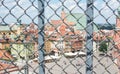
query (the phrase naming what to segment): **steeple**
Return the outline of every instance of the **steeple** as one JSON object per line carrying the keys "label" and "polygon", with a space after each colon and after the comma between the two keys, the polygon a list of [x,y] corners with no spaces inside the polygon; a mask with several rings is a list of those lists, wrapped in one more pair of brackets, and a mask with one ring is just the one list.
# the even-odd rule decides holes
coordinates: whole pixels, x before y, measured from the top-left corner
{"label": "steeple", "polygon": [[62,20],[66,20],[66,14],[64,10],[64,8],[62,8],[61,16]]}

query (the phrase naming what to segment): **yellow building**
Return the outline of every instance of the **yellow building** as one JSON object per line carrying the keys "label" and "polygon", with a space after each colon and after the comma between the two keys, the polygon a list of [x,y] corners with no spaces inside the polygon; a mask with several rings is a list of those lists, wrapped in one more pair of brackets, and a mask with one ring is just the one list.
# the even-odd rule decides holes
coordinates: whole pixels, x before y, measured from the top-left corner
{"label": "yellow building", "polygon": [[51,51],[51,41],[47,40],[46,40],[44,44],[45,44],[44,47],[46,54],[50,53]]}

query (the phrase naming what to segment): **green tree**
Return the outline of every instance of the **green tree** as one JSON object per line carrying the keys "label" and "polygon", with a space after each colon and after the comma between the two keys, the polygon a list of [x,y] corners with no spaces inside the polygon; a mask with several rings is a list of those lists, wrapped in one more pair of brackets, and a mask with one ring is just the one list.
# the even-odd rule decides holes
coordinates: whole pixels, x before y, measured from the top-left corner
{"label": "green tree", "polygon": [[101,42],[99,46],[100,46],[99,49],[99,51],[104,53],[107,52],[107,48],[108,48],[107,44],[104,40],[103,42]]}

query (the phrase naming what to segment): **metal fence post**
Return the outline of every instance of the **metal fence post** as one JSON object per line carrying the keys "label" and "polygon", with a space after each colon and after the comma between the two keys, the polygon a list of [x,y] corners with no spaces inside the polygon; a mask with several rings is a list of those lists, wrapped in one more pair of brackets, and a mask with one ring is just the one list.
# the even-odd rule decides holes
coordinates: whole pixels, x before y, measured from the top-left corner
{"label": "metal fence post", "polygon": [[25,70],[25,74],[29,74],[29,69],[27,68],[29,68],[27,63],[26,61]]}
{"label": "metal fence post", "polygon": [[92,74],[93,72],[93,0],[87,0],[87,8],[86,13],[87,19],[87,23],[86,27],[87,25],[86,30],[86,47],[87,51],[86,62],[86,74]]}
{"label": "metal fence post", "polygon": [[43,51],[44,43],[44,32],[43,34],[44,26],[44,0],[38,0],[38,14],[39,12],[38,19],[38,28],[39,30],[38,37],[39,35],[38,40],[38,53],[39,67],[39,74],[45,74],[44,61],[44,49]]}

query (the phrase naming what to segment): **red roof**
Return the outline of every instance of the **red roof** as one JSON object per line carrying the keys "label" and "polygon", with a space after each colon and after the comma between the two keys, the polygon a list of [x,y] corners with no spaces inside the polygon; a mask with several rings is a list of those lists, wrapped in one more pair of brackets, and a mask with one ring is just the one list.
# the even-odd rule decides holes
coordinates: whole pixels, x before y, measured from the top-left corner
{"label": "red roof", "polygon": [[0,74],[5,74],[7,72],[5,71],[10,72],[11,72],[19,70],[18,66],[15,65],[9,61],[5,61],[7,60],[11,60],[12,62],[13,58],[10,54],[11,53],[9,53],[5,50],[4,49],[0,49],[0,58],[4,60],[0,60]]}
{"label": "red roof", "polygon": [[93,35],[93,40],[98,41],[104,40],[108,37],[113,37],[114,33],[114,31],[112,30],[101,30],[97,32],[94,32]]}
{"label": "red roof", "polygon": [[14,58],[9,54],[11,53],[9,53],[4,49],[0,49],[0,57],[1,59],[12,60]]}
{"label": "red roof", "polygon": [[5,62],[0,62],[0,74],[5,74],[7,70],[8,73],[11,72],[19,70],[18,66],[16,66],[12,64],[10,64],[6,61],[7,62],[3,61]]}
{"label": "red roof", "polygon": [[62,21],[60,20],[51,20],[51,24],[54,25],[58,25],[62,24]]}

